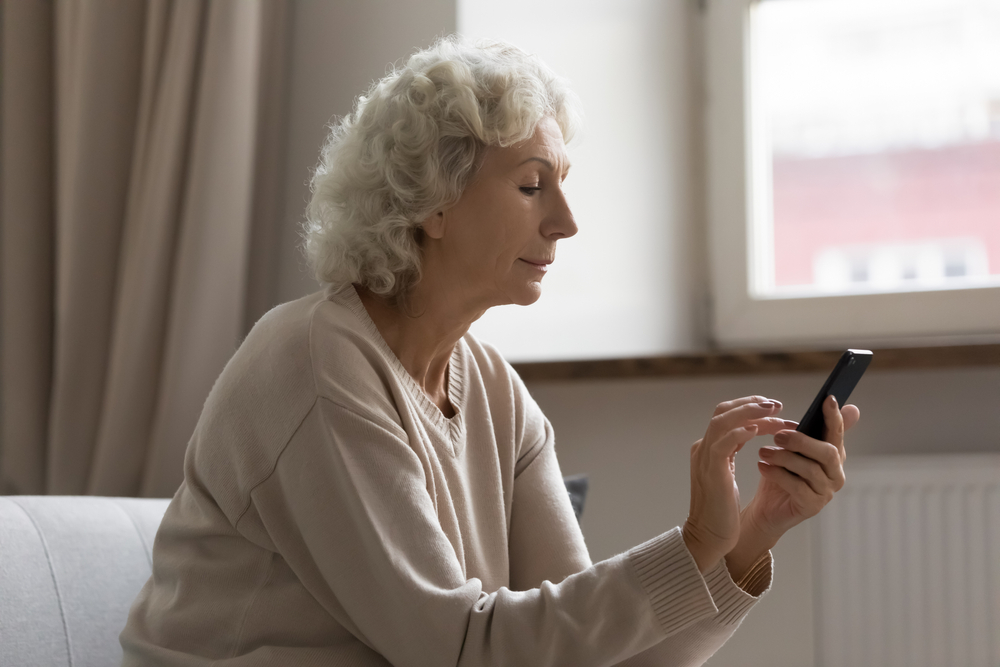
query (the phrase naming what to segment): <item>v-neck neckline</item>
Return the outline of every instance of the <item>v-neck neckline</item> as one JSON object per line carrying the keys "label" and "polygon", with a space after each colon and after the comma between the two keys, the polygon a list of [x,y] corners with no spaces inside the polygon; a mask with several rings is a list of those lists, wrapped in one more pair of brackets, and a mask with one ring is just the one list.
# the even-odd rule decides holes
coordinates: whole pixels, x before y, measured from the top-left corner
{"label": "v-neck neckline", "polygon": [[464,430],[464,411],[466,390],[464,340],[459,340],[452,351],[447,370],[447,391],[451,405],[456,414],[452,418],[447,417],[406,369],[387,343],[370,316],[352,283],[340,288],[331,286],[329,294],[341,296],[346,305],[353,311],[376,345],[388,361],[390,367],[400,381],[420,406],[423,413],[434,427],[451,441],[453,455],[457,454]]}

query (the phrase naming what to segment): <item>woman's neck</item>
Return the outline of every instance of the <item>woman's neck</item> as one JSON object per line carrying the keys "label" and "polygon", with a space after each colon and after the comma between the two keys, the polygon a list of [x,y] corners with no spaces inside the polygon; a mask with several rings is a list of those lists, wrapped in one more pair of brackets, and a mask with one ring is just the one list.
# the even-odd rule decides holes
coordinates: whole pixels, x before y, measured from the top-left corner
{"label": "woman's neck", "polygon": [[408,373],[447,417],[455,415],[448,394],[448,365],[455,346],[483,311],[471,313],[449,297],[449,290],[436,291],[422,281],[407,295],[405,308],[395,304],[361,286],[355,286],[361,301],[382,337]]}

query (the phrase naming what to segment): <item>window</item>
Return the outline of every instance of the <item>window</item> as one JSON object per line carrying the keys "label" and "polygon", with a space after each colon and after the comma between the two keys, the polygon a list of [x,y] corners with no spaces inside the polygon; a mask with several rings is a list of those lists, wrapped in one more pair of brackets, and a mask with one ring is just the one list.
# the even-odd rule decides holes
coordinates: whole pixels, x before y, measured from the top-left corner
{"label": "window", "polygon": [[707,44],[709,103],[709,178],[715,336],[722,345],[896,344],[938,337],[973,340],[1000,336],[1000,67],[1000,0],[716,0],[709,4]]}

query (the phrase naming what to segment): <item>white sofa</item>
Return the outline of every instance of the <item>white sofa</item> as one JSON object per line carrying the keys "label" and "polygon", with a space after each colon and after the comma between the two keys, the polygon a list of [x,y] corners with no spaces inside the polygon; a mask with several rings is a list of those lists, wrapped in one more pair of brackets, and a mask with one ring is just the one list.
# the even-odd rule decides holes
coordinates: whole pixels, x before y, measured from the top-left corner
{"label": "white sofa", "polygon": [[117,667],[122,657],[118,636],[125,624],[130,605],[149,576],[153,538],[170,500],[86,497],[60,497],[0,496],[0,664],[4,667]]}
{"label": "white sofa", "polygon": [[[151,545],[170,499],[141,499],[73,496],[0,496],[0,667],[115,667],[121,663],[122,655],[118,637],[126,621],[130,605],[151,573]],[[565,482],[578,519],[588,490],[587,476],[566,477]]]}

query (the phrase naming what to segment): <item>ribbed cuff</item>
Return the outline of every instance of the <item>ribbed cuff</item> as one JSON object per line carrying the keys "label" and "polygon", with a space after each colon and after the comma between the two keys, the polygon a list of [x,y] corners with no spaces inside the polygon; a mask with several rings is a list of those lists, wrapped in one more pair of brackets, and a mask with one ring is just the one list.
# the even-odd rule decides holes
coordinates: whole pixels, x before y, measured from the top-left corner
{"label": "ribbed cuff", "polygon": [[759,597],[769,589],[772,580],[773,564],[771,552],[769,551],[763,555],[753,564],[750,567],[737,584],[743,590],[752,596]]}
{"label": "ribbed cuff", "polygon": [[738,625],[764,592],[769,588],[771,580],[771,557],[769,551],[765,556],[755,562],[741,580],[742,588],[732,580],[724,559],[718,565],[705,575],[705,580],[714,601],[720,612],[717,622],[722,625]]}
{"label": "ribbed cuff", "polygon": [[648,594],[653,611],[666,635],[672,635],[698,620],[715,615],[718,611],[711,592],[684,542],[680,528],[675,528],[630,550],[628,554],[642,586]]}

